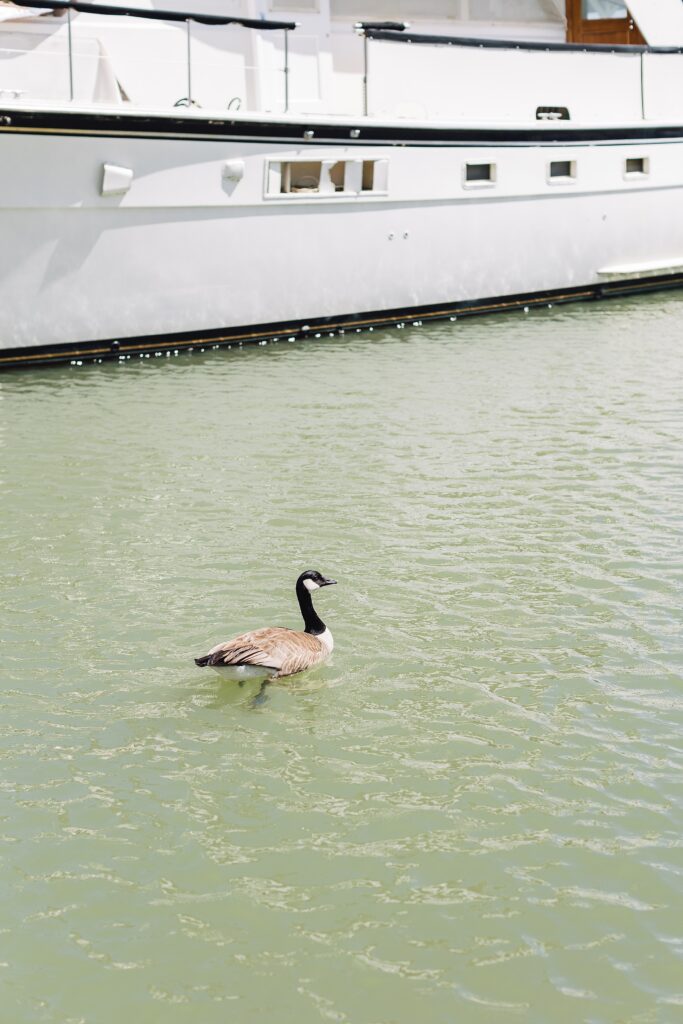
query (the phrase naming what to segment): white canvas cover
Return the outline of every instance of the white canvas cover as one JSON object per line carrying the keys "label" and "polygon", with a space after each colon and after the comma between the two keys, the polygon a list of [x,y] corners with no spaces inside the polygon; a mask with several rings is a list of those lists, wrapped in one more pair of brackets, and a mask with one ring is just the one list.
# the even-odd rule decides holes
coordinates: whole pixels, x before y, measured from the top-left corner
{"label": "white canvas cover", "polygon": [[628,7],[647,43],[653,46],[683,46],[683,3],[679,0],[628,0]]}
{"label": "white canvas cover", "polygon": [[46,9],[25,8],[6,1],[8,0],[0,0],[0,22],[5,21],[28,20],[43,16],[46,14],[52,15],[54,11]]}

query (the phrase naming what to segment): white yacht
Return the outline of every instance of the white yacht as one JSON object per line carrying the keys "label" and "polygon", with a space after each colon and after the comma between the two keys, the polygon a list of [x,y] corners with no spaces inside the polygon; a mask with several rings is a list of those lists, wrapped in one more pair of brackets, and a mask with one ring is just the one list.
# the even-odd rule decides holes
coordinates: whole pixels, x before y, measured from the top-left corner
{"label": "white yacht", "polygon": [[135,1],[25,0],[0,6],[0,367],[115,358],[328,333],[638,292],[683,285],[683,3],[679,0],[563,0],[159,0]]}

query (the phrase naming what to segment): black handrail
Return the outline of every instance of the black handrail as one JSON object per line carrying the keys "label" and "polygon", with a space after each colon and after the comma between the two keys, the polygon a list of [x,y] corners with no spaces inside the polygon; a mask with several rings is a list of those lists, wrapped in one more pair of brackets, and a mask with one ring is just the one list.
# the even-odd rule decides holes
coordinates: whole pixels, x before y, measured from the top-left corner
{"label": "black handrail", "polygon": [[641,54],[645,53],[676,54],[683,54],[683,48],[641,45],[572,43],[558,42],[524,41],[505,39],[431,35],[388,30],[374,27],[369,23],[365,26],[359,23],[358,28],[367,38],[380,41],[434,45],[482,48],[542,51],[565,51],[605,53],[622,53]]}
{"label": "black handrail", "polygon": [[292,31],[297,27],[297,22],[254,19],[204,14],[193,12],[182,12],[144,9],[107,4],[82,2],[82,0],[14,0],[21,7],[49,9],[55,11],[71,11],[88,14],[99,14],[111,16],[125,16],[155,20],[177,22],[194,22],[207,25],[237,25],[247,28],[269,31],[276,30]]}
{"label": "black handrail", "polygon": [[361,33],[366,33],[370,30],[383,31],[392,31],[403,32],[409,28],[410,24],[406,22],[383,21],[379,22],[362,21],[354,24],[354,28]]}

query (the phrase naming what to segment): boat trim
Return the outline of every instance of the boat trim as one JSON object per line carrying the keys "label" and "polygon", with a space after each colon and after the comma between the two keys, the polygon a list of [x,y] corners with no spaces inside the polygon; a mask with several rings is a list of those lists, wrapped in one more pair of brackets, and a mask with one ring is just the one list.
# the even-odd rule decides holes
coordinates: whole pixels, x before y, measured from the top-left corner
{"label": "boat trim", "polygon": [[193,351],[280,341],[293,341],[393,326],[422,326],[425,321],[455,320],[462,316],[482,315],[519,310],[527,312],[532,308],[589,300],[620,297],[642,293],[683,287],[683,267],[680,272],[642,279],[622,280],[576,287],[425,306],[417,306],[381,311],[294,320],[241,327],[81,342],[0,350],[0,370],[20,369],[45,364],[64,363],[101,362],[105,360],[164,355],[168,352]]}
{"label": "boat trim", "polygon": [[175,22],[185,22],[190,21],[207,25],[238,25],[242,27],[268,31],[278,30],[293,31],[297,26],[297,22],[266,19],[256,19],[188,12],[128,7],[129,6],[84,2],[80,0],[14,0],[18,6],[44,11],[48,9],[59,13],[71,11],[88,14],[112,16],[125,16],[151,20],[157,20]]}
{"label": "boat trim", "polygon": [[657,46],[630,44],[573,43],[552,41],[532,41],[479,37],[449,36],[415,33],[372,26],[368,23],[361,31],[371,40],[413,44],[471,47],[482,49],[508,49],[529,51],[568,52],[653,54],[683,54],[683,48],[674,46]]}
{"label": "boat trim", "polygon": [[184,139],[190,138],[208,141],[247,141],[296,143],[298,147],[343,144],[347,146],[499,146],[520,145],[619,144],[629,142],[666,142],[683,138],[683,125],[665,124],[626,125],[610,127],[560,127],[571,124],[566,121],[544,122],[544,127],[465,127],[354,123],[341,124],[290,120],[254,120],[208,116],[147,113],[115,113],[110,111],[29,109],[6,106],[0,109],[0,132],[8,133]]}

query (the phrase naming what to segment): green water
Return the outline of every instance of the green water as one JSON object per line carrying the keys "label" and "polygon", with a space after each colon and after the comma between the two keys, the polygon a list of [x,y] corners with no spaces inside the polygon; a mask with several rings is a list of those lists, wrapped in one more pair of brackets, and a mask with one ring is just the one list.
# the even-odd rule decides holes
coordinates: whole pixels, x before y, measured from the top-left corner
{"label": "green water", "polygon": [[[3,590],[0,991],[1,1024],[224,1024],[316,1024],[503,1024],[672,1024],[683,1019],[682,685],[683,390],[682,295],[671,295],[224,352],[11,374],[1,379]],[[192,664],[208,645],[259,625],[299,625],[293,579],[311,566],[340,580],[316,600],[337,645],[326,667],[270,689],[265,703],[253,705],[258,682],[240,687]]]}

